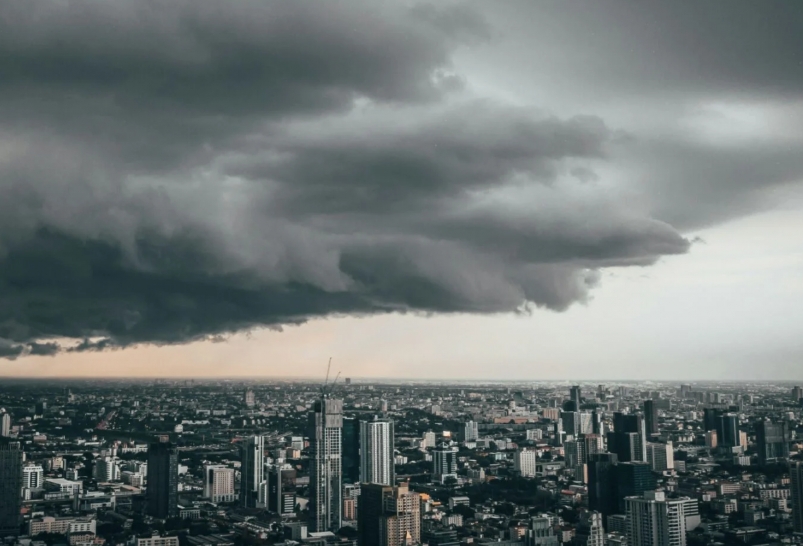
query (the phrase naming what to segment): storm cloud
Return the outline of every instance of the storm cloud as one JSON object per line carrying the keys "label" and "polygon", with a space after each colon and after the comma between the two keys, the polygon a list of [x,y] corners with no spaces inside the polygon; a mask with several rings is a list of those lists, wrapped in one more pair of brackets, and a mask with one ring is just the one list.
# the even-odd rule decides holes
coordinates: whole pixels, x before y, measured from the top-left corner
{"label": "storm cloud", "polygon": [[[674,134],[650,139],[579,107],[569,116],[478,94],[454,58],[497,41],[505,29],[472,4],[221,2],[189,1],[39,2],[10,3],[0,11],[0,357],[55,353],[64,339],[73,350],[98,350],[141,343],[181,343],[259,327],[279,327],[319,317],[400,312],[441,313],[525,313],[539,307],[560,311],[587,300],[604,267],[653,265],[664,256],[687,252],[690,240],[679,231],[732,216],[746,198],[718,208],[725,178],[745,197],[758,188],[797,181],[802,169],[794,144],[767,149],[706,143]],[[663,55],[658,60],[692,87],[699,76],[715,89],[743,76],[729,64],[712,76]],[[799,83],[792,75],[766,84],[773,93],[789,94]],[[743,74],[758,93],[766,74],[758,69]],[[683,18],[672,10],[667,29]],[[646,25],[645,13],[630,14]],[[724,60],[712,52],[702,60]]]}

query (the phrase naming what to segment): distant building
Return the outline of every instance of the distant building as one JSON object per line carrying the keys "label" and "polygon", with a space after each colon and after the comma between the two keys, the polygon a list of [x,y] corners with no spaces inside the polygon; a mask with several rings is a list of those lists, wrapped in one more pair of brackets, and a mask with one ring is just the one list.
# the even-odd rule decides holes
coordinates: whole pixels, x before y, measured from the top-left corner
{"label": "distant building", "polygon": [[535,477],[537,472],[537,451],[533,450],[518,450],[514,455],[514,470],[523,477]]}
{"label": "distant building", "polygon": [[410,492],[407,485],[391,486],[376,484],[362,484],[358,512],[358,542],[360,546],[400,546],[421,544],[421,500],[418,493]]}
{"label": "distant building", "polygon": [[11,417],[9,413],[3,412],[0,416],[0,436],[5,437],[10,437],[11,425]]}
{"label": "distant building", "polygon": [[653,400],[645,400],[643,404],[646,436],[654,435],[659,433],[658,422],[658,408]]}
{"label": "distant building", "polygon": [[365,483],[372,483],[386,485],[393,485],[395,480],[394,465],[394,421],[383,419],[376,419],[372,421],[361,421],[360,426],[360,482]]}
{"label": "distant building", "polygon": [[479,437],[479,430],[478,425],[475,421],[471,420],[461,424],[460,432],[460,439],[465,442],[472,441],[476,441]]}
{"label": "distant building", "polygon": [[179,536],[169,536],[161,537],[163,536],[153,535],[155,536],[144,538],[137,538],[137,546],[179,546]]}
{"label": "distant building", "polygon": [[558,537],[555,533],[552,519],[548,517],[537,516],[531,518],[529,526],[525,533],[524,542],[524,546],[558,546],[559,542]]}
{"label": "distant building", "polygon": [[269,469],[267,473],[267,508],[271,511],[283,516],[293,515],[295,513],[296,501],[295,487],[296,475],[296,470],[289,465],[280,466],[278,465]]}
{"label": "distant building", "polygon": [[605,535],[601,513],[592,511],[582,512],[580,520],[576,528],[572,542],[572,546],[605,546]]}
{"label": "distant building", "polygon": [[447,478],[451,477],[456,478],[457,468],[457,448],[440,448],[432,451],[433,459],[433,479],[442,483]]}
{"label": "distant building", "polygon": [[246,407],[251,408],[255,405],[255,395],[253,390],[249,389],[247,389],[244,394],[244,403]]}
{"label": "distant building", "polygon": [[792,501],[792,515],[794,532],[803,533],[803,461],[799,461],[790,462],[790,494]]}
{"label": "distant building", "polygon": [[255,435],[244,441],[241,447],[241,465],[240,504],[247,508],[256,508],[263,504],[260,500],[260,488],[264,481],[264,462],[265,458],[264,439],[261,435]]}
{"label": "distant building", "polygon": [[35,464],[27,464],[22,468],[23,482],[22,488],[34,489],[43,487],[43,469],[41,465]]}
{"label": "distant building", "polygon": [[664,493],[659,491],[649,491],[638,497],[629,497],[625,499],[628,525],[628,546],[686,546],[686,526],[684,508],[687,498],[679,499],[667,499]]}
{"label": "distant building", "polygon": [[767,419],[758,422],[756,429],[758,458],[760,464],[766,464],[781,461],[787,459],[790,453],[790,449],[791,435],[787,421],[773,422]]}
{"label": "distant building", "polygon": [[160,441],[149,444],[147,472],[148,484],[146,493],[147,507],[147,514],[155,518],[164,519],[178,516],[178,449],[168,441]]}
{"label": "distant building", "polygon": [[204,465],[204,497],[210,499],[213,503],[228,502],[232,502],[236,500],[235,485],[235,470],[222,465]]}
{"label": "distant building", "polygon": [[661,472],[674,469],[674,454],[672,441],[665,444],[661,443],[647,443],[647,456],[648,462],[652,470],[657,472]]}

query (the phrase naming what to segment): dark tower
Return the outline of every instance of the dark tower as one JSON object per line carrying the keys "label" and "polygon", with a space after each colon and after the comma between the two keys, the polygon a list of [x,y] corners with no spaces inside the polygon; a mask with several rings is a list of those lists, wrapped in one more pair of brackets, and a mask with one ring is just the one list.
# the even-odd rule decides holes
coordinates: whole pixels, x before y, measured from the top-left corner
{"label": "dark tower", "polygon": [[19,536],[20,530],[21,495],[22,483],[22,460],[23,454],[20,442],[0,438],[0,536]]}
{"label": "dark tower", "polygon": [[648,436],[656,434],[659,432],[658,425],[658,415],[657,408],[653,400],[645,400],[643,405],[645,420],[645,425],[646,433]]}
{"label": "dark tower", "polygon": [[147,505],[147,514],[155,518],[164,519],[178,516],[178,449],[169,442],[161,441],[150,444],[148,452],[148,484],[146,493]]}

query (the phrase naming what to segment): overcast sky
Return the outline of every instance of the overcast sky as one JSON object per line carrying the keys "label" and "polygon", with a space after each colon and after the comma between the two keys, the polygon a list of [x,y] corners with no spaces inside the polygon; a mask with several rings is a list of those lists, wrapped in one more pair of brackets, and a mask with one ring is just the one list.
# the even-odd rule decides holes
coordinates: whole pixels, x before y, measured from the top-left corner
{"label": "overcast sky", "polygon": [[346,377],[554,379],[803,379],[803,4],[794,1],[688,0],[642,3],[611,1],[402,2],[118,1],[31,1],[0,4],[0,357],[0,375],[322,376],[329,355]]}

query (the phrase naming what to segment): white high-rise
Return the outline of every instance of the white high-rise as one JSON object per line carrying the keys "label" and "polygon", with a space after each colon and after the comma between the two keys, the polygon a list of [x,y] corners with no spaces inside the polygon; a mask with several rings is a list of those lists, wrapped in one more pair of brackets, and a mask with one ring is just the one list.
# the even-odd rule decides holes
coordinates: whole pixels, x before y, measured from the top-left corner
{"label": "white high-rise", "polygon": [[658,443],[647,443],[647,461],[650,465],[652,470],[657,472],[661,472],[674,469],[674,463],[673,446],[672,442],[667,442],[666,444]]}
{"label": "white high-rise", "polygon": [[10,437],[11,425],[11,418],[10,414],[4,412],[0,418],[0,436],[6,437]]}
{"label": "white high-rise", "polygon": [[234,469],[221,465],[204,465],[204,497],[210,499],[213,503],[224,502],[231,502],[235,500],[235,474]]}
{"label": "white high-rise", "polygon": [[260,487],[264,480],[264,437],[257,435],[250,438],[244,442],[241,448],[241,484],[240,501],[242,505],[248,508],[260,507]]}
{"label": "white high-rise", "polygon": [[364,483],[372,483],[384,485],[394,485],[394,423],[390,420],[360,421],[360,481]]}
{"label": "white high-rise", "polygon": [[533,450],[518,450],[514,456],[514,470],[523,477],[532,477],[536,476],[537,458],[537,452]]}
{"label": "white high-rise", "polygon": [[338,531],[342,525],[342,453],[343,401],[330,398],[325,394],[315,402],[309,415],[310,463],[309,529],[313,532]]}
{"label": "white high-rise", "polygon": [[43,469],[41,465],[27,465],[22,468],[23,476],[23,482],[22,484],[23,488],[34,489],[43,487]]}
{"label": "white high-rise", "polygon": [[689,498],[667,499],[663,491],[646,491],[643,497],[629,497],[625,498],[628,536],[628,546],[686,546],[686,534],[685,505]]}

